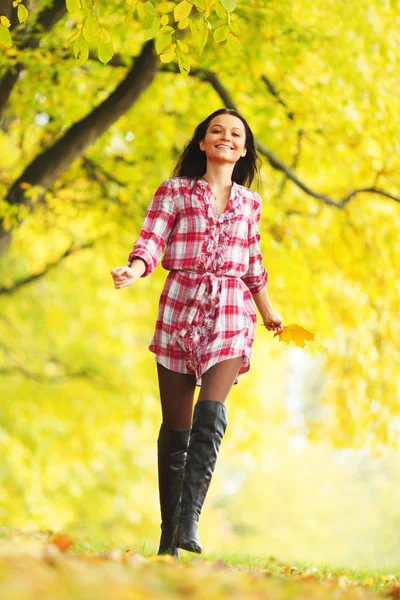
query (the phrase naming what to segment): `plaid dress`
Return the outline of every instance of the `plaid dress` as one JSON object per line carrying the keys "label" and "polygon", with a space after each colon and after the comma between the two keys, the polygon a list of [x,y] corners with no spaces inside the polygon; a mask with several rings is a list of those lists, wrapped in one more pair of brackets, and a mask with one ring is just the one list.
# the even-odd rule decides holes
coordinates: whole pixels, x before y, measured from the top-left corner
{"label": "plaid dress", "polygon": [[256,323],[256,312],[252,294],[259,292],[267,285],[268,275],[262,264],[259,228],[262,201],[258,194],[233,182],[230,198],[222,215],[218,216],[209,183],[202,178],[176,177],[167,180],[159,186],[148,209],[141,232],[128,258],[129,267],[134,257],[141,257],[147,265],[143,278],[153,272],[165,249],[162,265],[169,272],[161,295],[155,331],[148,350],[155,353],[155,360],[170,370],[195,376],[197,385],[201,385],[202,375],[217,362],[242,355],[244,359],[235,384],[241,374],[249,370]]}

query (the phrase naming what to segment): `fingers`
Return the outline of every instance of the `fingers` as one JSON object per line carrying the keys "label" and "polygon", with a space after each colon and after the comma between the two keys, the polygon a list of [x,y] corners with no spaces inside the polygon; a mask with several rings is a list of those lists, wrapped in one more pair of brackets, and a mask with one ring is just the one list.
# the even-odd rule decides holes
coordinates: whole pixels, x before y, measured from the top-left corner
{"label": "fingers", "polygon": [[127,267],[117,267],[113,269],[110,272],[113,278],[119,277],[126,271]]}
{"label": "fingers", "polygon": [[126,267],[116,267],[109,272],[111,273],[114,283],[115,290],[116,289],[120,289],[121,287],[125,287],[129,284],[128,279],[124,273],[125,273],[126,269]]}
{"label": "fingers", "polygon": [[269,331],[275,331],[282,332],[284,327],[283,324],[284,323],[272,323],[272,322],[265,325],[266,327]]}

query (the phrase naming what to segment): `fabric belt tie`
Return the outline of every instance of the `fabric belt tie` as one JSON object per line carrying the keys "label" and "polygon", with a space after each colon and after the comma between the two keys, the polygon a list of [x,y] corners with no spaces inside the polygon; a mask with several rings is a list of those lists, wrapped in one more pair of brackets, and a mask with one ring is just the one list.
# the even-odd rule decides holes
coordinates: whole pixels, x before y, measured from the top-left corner
{"label": "fabric belt tie", "polygon": [[228,277],[237,278],[235,276],[224,274],[217,274],[210,272],[201,272],[186,270],[179,270],[179,272],[196,274],[200,281],[193,299],[191,303],[183,308],[178,319],[178,325],[173,334],[168,345],[171,346],[177,343],[183,348],[185,347],[181,343],[187,334],[193,323],[201,305],[207,297],[210,308],[215,309],[219,303],[219,296],[221,281],[223,277]]}

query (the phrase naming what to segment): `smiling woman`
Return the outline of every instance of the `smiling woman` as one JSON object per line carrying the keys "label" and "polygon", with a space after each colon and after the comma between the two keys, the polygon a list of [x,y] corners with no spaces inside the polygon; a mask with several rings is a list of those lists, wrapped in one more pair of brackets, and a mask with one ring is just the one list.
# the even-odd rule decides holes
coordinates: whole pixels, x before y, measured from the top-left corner
{"label": "smiling woman", "polygon": [[[249,370],[256,323],[255,301],[267,329],[281,331],[283,320],[273,309],[266,290],[268,275],[262,263],[259,227],[261,212],[261,197],[249,188],[258,171],[254,137],[246,121],[235,111],[222,108],[200,123],[181,155],[171,178],[161,184],[150,205],[139,237],[135,242],[126,267],[117,267],[111,271],[116,289],[120,289],[153,272],[165,249],[162,264],[169,272],[160,300],[155,332],[149,348],[156,357],[163,420],[158,439],[159,488],[162,520],[159,553],[179,556],[178,548],[200,553],[202,548],[198,534],[198,521],[215,466],[221,442],[227,426],[227,411],[225,402],[230,391],[241,375]],[[196,384],[201,388],[191,423]]]}

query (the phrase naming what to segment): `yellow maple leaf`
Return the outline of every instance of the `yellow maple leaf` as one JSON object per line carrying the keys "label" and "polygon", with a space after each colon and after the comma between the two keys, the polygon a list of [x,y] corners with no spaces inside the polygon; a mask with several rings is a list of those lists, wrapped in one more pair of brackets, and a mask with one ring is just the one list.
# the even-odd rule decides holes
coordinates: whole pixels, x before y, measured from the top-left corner
{"label": "yellow maple leaf", "polygon": [[279,336],[279,340],[288,344],[293,340],[296,346],[304,347],[306,341],[314,341],[314,334],[307,330],[301,326],[296,324],[292,324],[290,325],[284,326],[282,331],[274,333],[274,337]]}

